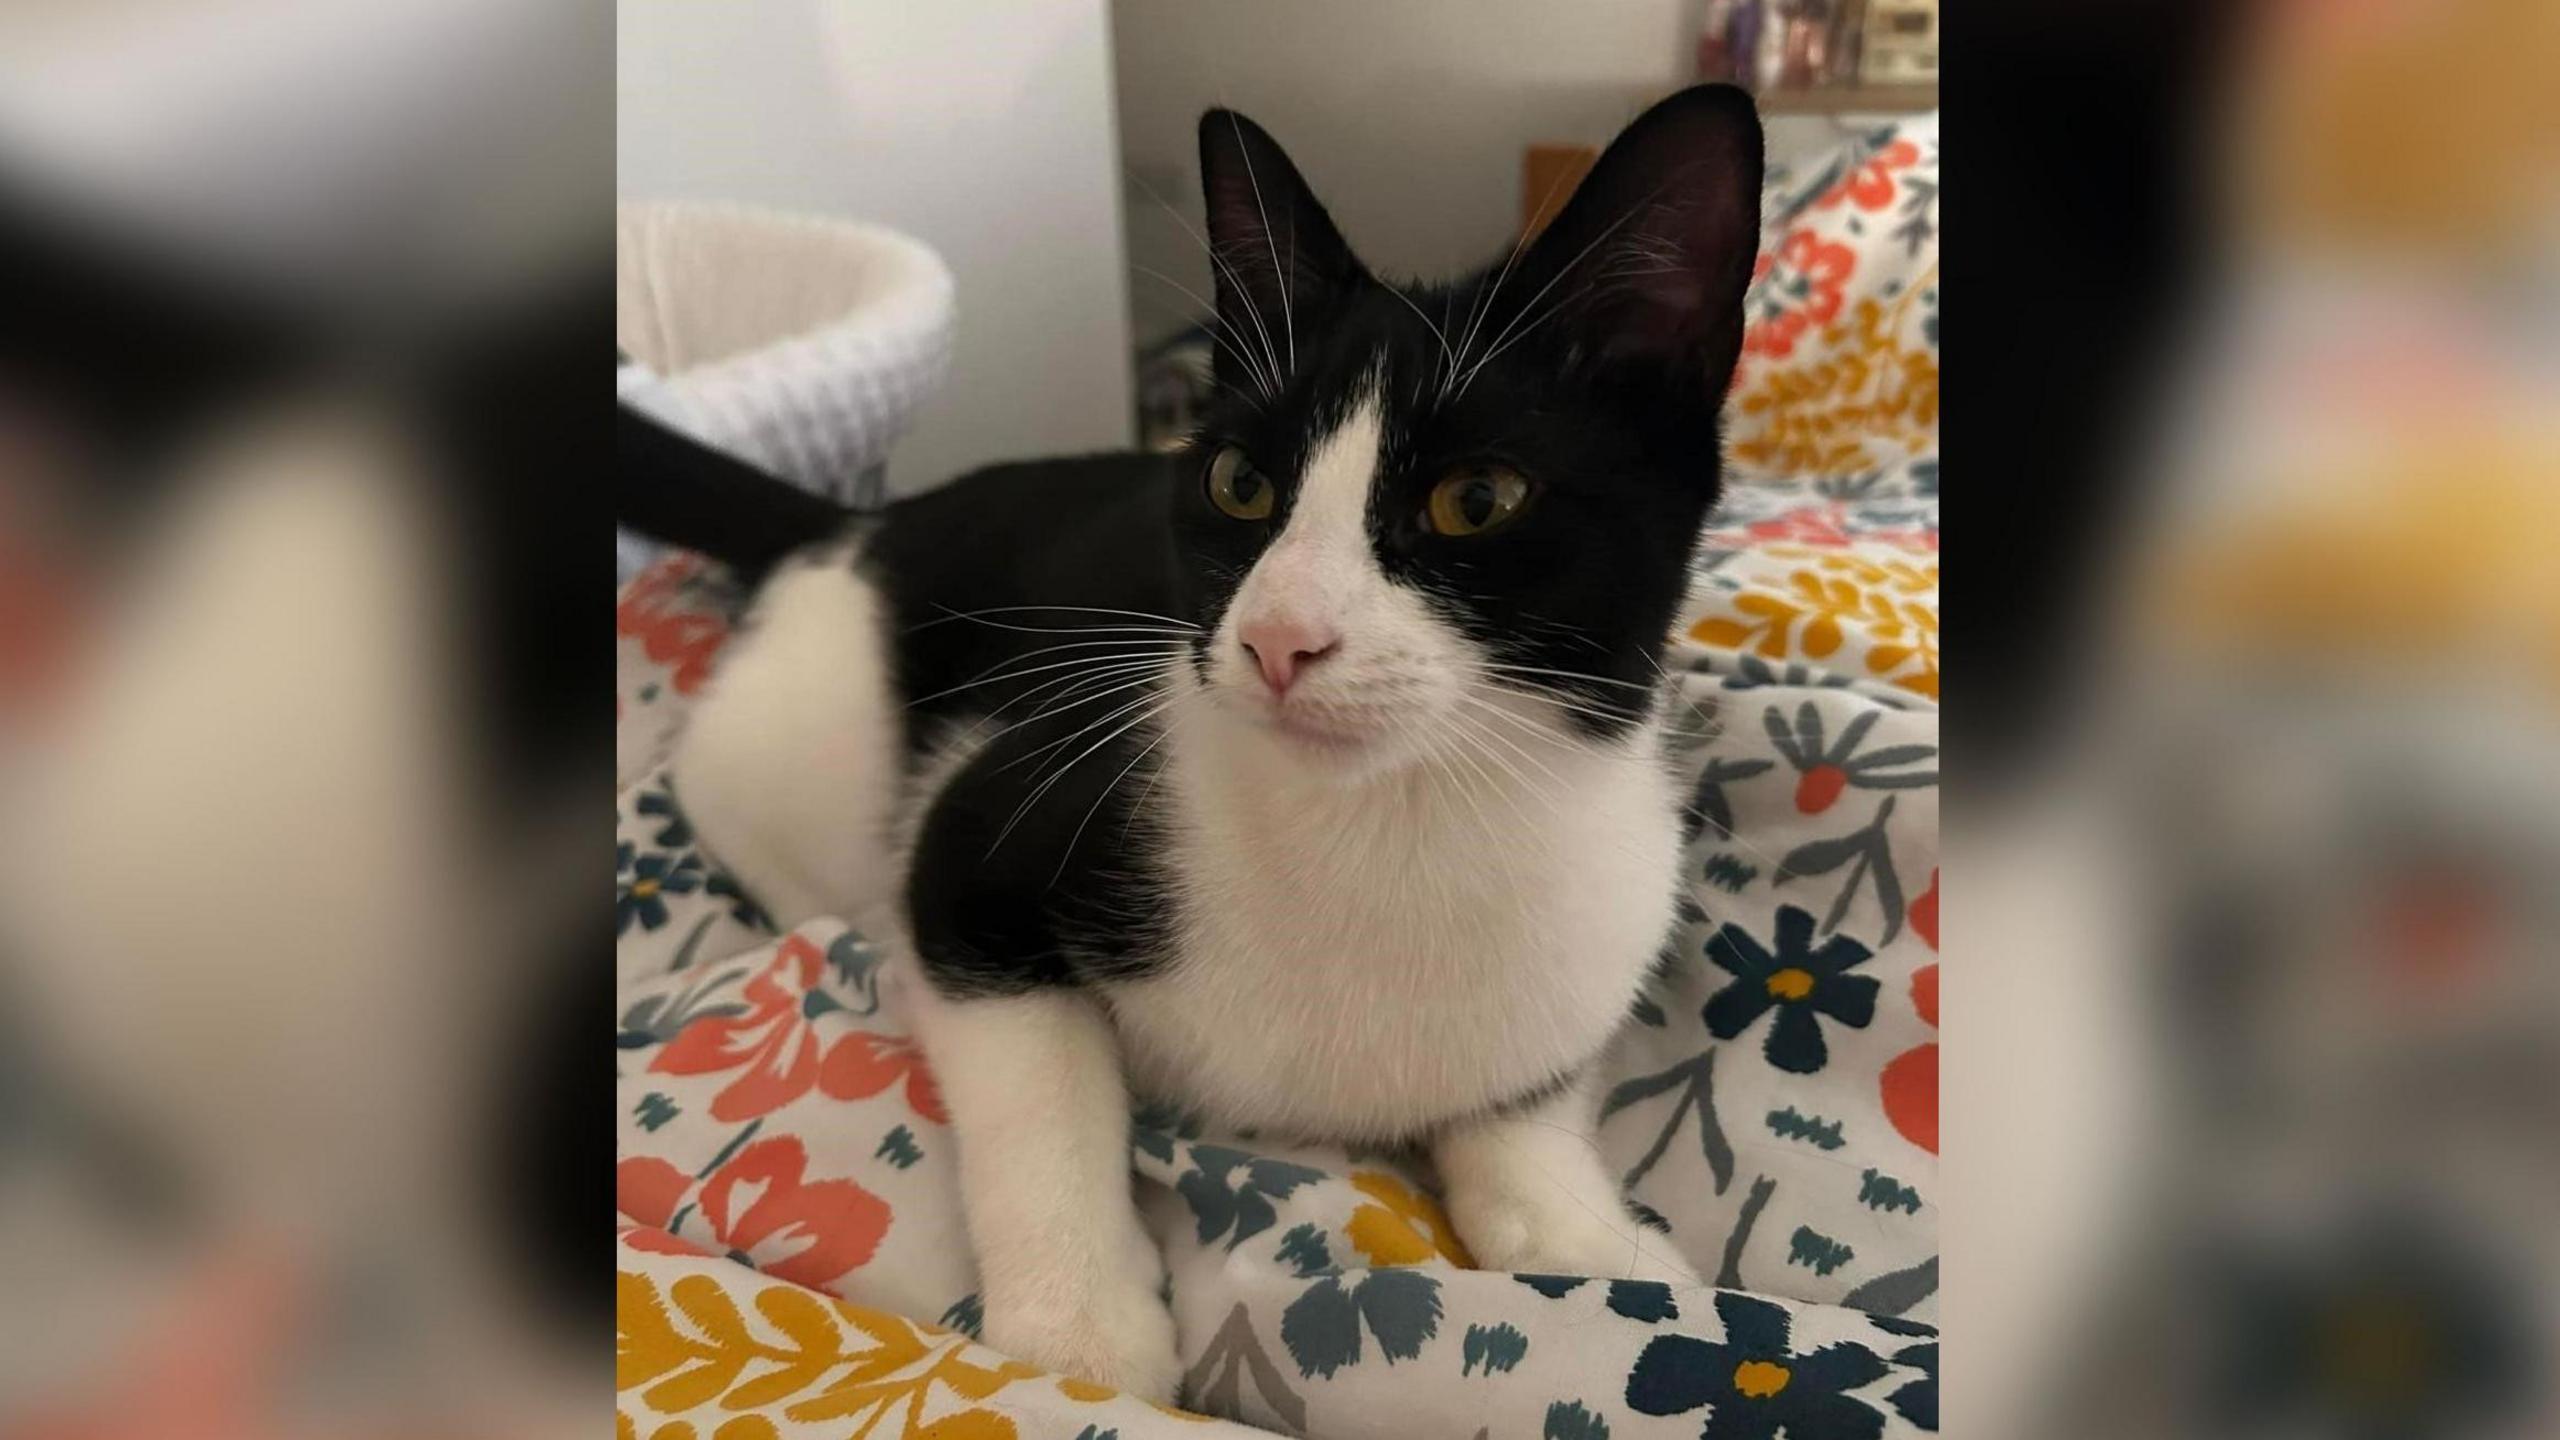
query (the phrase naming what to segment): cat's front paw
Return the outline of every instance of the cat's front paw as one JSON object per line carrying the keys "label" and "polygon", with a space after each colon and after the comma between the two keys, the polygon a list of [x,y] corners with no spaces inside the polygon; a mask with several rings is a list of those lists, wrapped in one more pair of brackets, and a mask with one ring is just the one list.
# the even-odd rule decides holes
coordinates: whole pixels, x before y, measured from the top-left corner
{"label": "cat's front paw", "polygon": [[988,1297],[982,1330],[985,1343],[1009,1356],[1054,1372],[1112,1388],[1161,1404],[1172,1404],[1181,1373],[1173,1318],[1159,1296],[1152,1276],[1115,1276],[1103,1284],[1016,1301],[993,1293]]}
{"label": "cat's front paw", "polygon": [[1519,1273],[1651,1279],[1684,1286],[1703,1283],[1666,1235],[1642,1227],[1629,1215],[1614,1222],[1564,1198],[1494,1189],[1452,1193],[1446,1200],[1452,1223],[1481,1268]]}

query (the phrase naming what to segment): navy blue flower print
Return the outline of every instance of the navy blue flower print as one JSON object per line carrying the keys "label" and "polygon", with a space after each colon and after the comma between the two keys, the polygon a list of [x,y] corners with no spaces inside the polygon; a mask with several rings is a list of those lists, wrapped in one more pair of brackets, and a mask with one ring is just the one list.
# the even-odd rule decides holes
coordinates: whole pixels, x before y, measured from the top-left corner
{"label": "navy blue flower print", "polygon": [[660,826],[652,841],[656,846],[670,851],[688,848],[693,844],[693,829],[674,798],[672,782],[662,778],[658,788],[642,793],[635,805],[636,814],[660,821]]}
{"label": "navy blue flower print", "polygon": [[1790,1316],[1777,1305],[1732,1292],[1718,1293],[1714,1304],[1726,1336],[1721,1344],[1682,1335],[1661,1335],[1646,1344],[1630,1374],[1625,1397],[1628,1408],[1645,1415],[1668,1416],[1708,1408],[1700,1440],[1770,1440],[1778,1434],[1827,1440],[1872,1440],[1883,1432],[1884,1413],[1845,1393],[1884,1377],[1889,1367],[1868,1348],[1839,1341],[1807,1354],[1797,1354],[1789,1344]]}
{"label": "navy blue flower print", "polygon": [[1924,1375],[1886,1394],[1886,1403],[1913,1425],[1934,1433],[1938,1428],[1938,1345],[1933,1342],[1910,1346],[1891,1354],[1892,1363],[1921,1369]]}
{"label": "navy blue flower print", "polygon": [[1725,924],[1705,945],[1706,958],[1736,978],[1707,1001],[1702,1014],[1709,1030],[1718,1039],[1733,1040],[1773,1007],[1777,1012],[1763,1050],[1776,1068],[1801,1075],[1819,1072],[1827,1062],[1828,1050],[1817,1015],[1857,1029],[1872,1022],[1880,981],[1842,973],[1872,957],[1869,948],[1842,935],[1814,946],[1815,918],[1807,911],[1788,905],[1777,912],[1774,953],[1734,924]]}
{"label": "navy blue flower print", "polygon": [[617,934],[627,934],[636,919],[645,931],[653,931],[665,925],[670,915],[663,896],[690,893],[702,885],[704,868],[698,857],[689,853],[678,855],[650,853],[637,856],[618,888]]}

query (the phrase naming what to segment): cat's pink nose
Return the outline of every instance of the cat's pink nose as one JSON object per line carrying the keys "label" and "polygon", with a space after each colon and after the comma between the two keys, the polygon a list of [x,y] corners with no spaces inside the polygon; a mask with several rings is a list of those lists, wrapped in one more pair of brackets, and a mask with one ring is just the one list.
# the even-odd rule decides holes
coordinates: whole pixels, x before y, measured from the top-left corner
{"label": "cat's pink nose", "polygon": [[1239,640],[1258,663],[1265,682],[1276,697],[1284,696],[1304,667],[1336,651],[1341,637],[1336,631],[1314,622],[1274,618],[1250,621],[1238,627]]}

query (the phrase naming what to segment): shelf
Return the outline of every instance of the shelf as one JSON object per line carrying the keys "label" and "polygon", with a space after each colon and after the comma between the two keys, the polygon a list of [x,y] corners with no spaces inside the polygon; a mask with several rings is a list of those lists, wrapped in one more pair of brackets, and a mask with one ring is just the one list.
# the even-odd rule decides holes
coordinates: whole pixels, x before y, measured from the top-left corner
{"label": "shelf", "polygon": [[1820,115],[1921,112],[1935,108],[1939,102],[1938,88],[1933,84],[1864,86],[1830,86],[1802,89],[1782,89],[1760,92],[1755,98],[1762,113],[1769,115]]}

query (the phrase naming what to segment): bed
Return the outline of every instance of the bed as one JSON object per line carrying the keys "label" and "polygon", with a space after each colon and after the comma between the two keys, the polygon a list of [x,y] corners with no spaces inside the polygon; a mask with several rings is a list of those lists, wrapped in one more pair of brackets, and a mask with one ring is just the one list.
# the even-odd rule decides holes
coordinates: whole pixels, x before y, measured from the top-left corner
{"label": "bed", "polygon": [[1607,1064],[1602,1143],[1644,1222],[1665,1233],[1711,1283],[1691,1290],[1605,1277],[1512,1275],[1474,1269],[1413,1155],[1272,1145],[1152,1109],[1136,1116],[1131,1162],[1168,1263],[1186,1373],[1177,1411],[1036,1370],[978,1345],[975,1281],[953,1189],[953,1141],[933,1082],[866,939],[833,919],[779,935],[697,841],[661,769],[669,740],[728,634],[723,587],[693,556],[659,559],[618,594],[617,1087],[618,1435],[633,1437],[1146,1437],[1270,1431],[1321,1436],[1867,1438],[1936,1431],[1937,1153],[1937,130],[1934,115],[1875,130],[1810,170],[1776,178],[1728,425],[1731,486],[1701,553],[1675,653],[1689,804],[1688,904],[1659,974]]}

